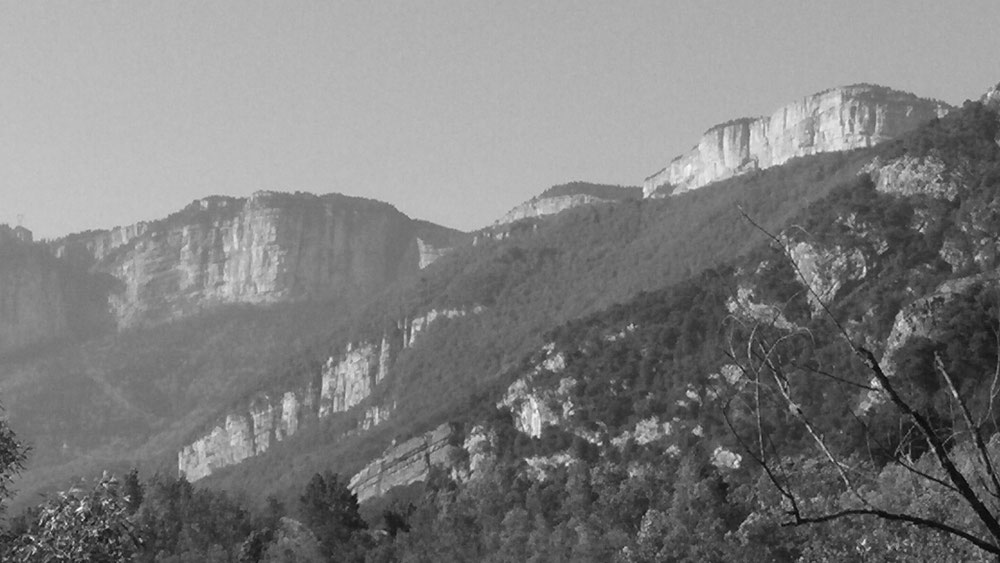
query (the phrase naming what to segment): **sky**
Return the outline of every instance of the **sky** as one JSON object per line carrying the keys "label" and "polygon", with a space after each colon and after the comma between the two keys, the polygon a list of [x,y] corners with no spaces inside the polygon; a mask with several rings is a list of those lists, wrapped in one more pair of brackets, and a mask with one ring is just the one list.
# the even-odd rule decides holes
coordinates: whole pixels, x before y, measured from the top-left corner
{"label": "sky", "polygon": [[1000,4],[997,0],[804,2],[800,0],[628,1],[266,1],[0,1],[0,222],[22,222],[40,238],[158,218],[210,194],[245,196],[259,190],[335,192],[387,201],[408,215],[465,230],[480,228],[549,186],[576,180],[634,185],[692,146],[709,126],[740,116],[768,114],[783,104],[833,86],[868,81],[957,104],[977,97],[1000,80]]}

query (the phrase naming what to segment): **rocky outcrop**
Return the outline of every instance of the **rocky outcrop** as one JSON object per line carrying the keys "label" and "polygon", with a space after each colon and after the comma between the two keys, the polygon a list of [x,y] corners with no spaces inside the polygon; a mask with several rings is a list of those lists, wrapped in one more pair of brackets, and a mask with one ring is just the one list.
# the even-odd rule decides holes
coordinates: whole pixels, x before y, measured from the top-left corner
{"label": "rocky outcrop", "polygon": [[[997,273],[990,273],[949,280],[939,285],[933,293],[917,299],[899,311],[894,320],[893,326],[886,341],[880,365],[886,375],[892,377],[896,372],[894,357],[910,339],[920,337],[935,338],[935,327],[940,325],[942,311],[959,295],[980,283],[997,283]],[[871,378],[870,385],[873,389],[862,395],[858,408],[859,412],[863,413],[886,400],[885,396],[877,379]]]}
{"label": "rocky outcrop", "polygon": [[415,317],[411,320],[404,320],[401,325],[403,332],[403,347],[408,348],[414,346],[419,335],[424,332],[433,324],[442,319],[455,319],[464,317],[470,314],[476,315],[481,313],[485,308],[478,305],[469,309],[461,308],[439,309],[433,309],[421,315]]}
{"label": "rocky outcrop", "polygon": [[[378,343],[349,344],[343,352],[326,360],[317,378],[307,373],[308,380],[298,388],[280,393],[265,393],[258,396],[244,409],[236,409],[178,453],[178,472],[192,482],[202,478],[221,468],[236,464],[250,457],[265,453],[273,443],[289,438],[313,421],[350,410],[370,397],[378,384],[389,375],[391,355],[389,339],[384,338]],[[358,425],[366,430],[388,419],[392,409],[379,405],[369,405]]]}
{"label": "rocky outcrop", "polygon": [[64,288],[66,271],[44,248],[33,243],[30,231],[21,227],[11,229],[5,225],[0,225],[0,353],[6,352],[59,338],[67,333],[69,326],[69,306]]}
{"label": "rocky outcrop", "polygon": [[958,185],[948,177],[944,163],[937,157],[916,158],[904,156],[885,163],[877,157],[862,170],[870,175],[877,191],[900,196],[926,195],[931,197],[953,201],[958,195]]}
{"label": "rocky outcrop", "polygon": [[954,298],[980,283],[997,283],[997,273],[990,273],[949,280],[943,283],[932,293],[914,301],[898,312],[886,342],[883,357],[883,368],[889,376],[895,371],[891,360],[909,339],[916,337],[934,338],[934,328],[941,323],[940,313]]}
{"label": "rocky outcrop", "polygon": [[122,289],[110,298],[120,327],[174,319],[218,303],[266,303],[311,297],[327,298],[380,288],[406,273],[426,266],[446,251],[443,245],[427,242],[431,239],[444,240],[458,237],[458,232],[408,218],[388,204],[336,194],[323,195],[259,192],[248,198],[212,197],[200,200],[164,220],[72,236],[52,244],[56,255],[90,259],[95,270],[109,274],[118,280]]}
{"label": "rocky outcrop", "polygon": [[728,299],[726,305],[729,312],[739,318],[752,324],[757,323],[773,326],[781,330],[791,331],[799,329],[796,325],[787,320],[780,306],[758,301],[751,286],[746,284],[740,284],[737,288],[736,294]]}
{"label": "rocky outcrop", "polygon": [[879,86],[860,84],[826,90],[782,107],[770,116],[738,119],[710,128],[694,148],[670,161],[665,168],[645,179],[643,189],[644,197],[653,197],[663,192],[680,193],[720,180],[748,172],[782,164],[795,157],[867,147],[898,136],[933,118],[942,116],[952,108],[945,104]]}
{"label": "rocky outcrop", "polygon": [[383,366],[382,362],[388,358],[388,353],[382,354],[381,346],[368,343],[353,348],[350,344],[341,358],[329,358],[322,370],[319,416],[326,417],[333,413],[344,412],[356,405],[369,396],[373,388],[388,371],[388,366]]}
{"label": "rocky outcrop", "polygon": [[456,318],[483,311],[481,306],[470,309],[450,309],[432,310],[414,317],[413,321],[400,321],[396,328],[385,333],[381,339],[347,344],[342,351],[327,358],[317,373],[305,374],[303,383],[281,392],[261,393],[245,406],[235,408],[178,452],[178,472],[192,482],[205,477],[216,470],[264,453],[276,442],[289,438],[316,421],[358,409],[357,426],[347,434],[369,430],[389,419],[396,407],[396,402],[371,398],[385,380],[391,377],[397,355],[404,349],[414,346],[416,336],[430,330],[437,321],[444,318]]}
{"label": "rocky outcrop", "polygon": [[570,398],[571,392],[577,381],[571,378],[561,378],[556,389],[534,386],[534,380],[541,374],[559,374],[565,367],[565,356],[560,352],[556,352],[554,345],[550,344],[542,348],[545,355],[543,360],[523,377],[517,380],[509,386],[501,400],[497,403],[497,407],[509,409],[514,419],[515,428],[532,437],[540,437],[545,427],[556,424],[572,415],[574,406]]}
{"label": "rocky outcrop", "polygon": [[639,188],[635,188],[579,182],[575,182],[567,184],[554,186],[541,194],[515,207],[495,222],[494,226],[506,225],[522,219],[541,217],[556,214],[571,208],[598,203],[605,203],[639,198],[641,194]]}
{"label": "rocky outcrop", "polygon": [[432,466],[451,467],[454,453],[461,448],[452,444],[455,429],[450,424],[444,424],[431,431],[390,447],[379,457],[367,465],[350,480],[349,487],[357,496],[359,502],[378,496],[395,487],[407,485],[426,480]]}
{"label": "rocky outcrop", "polygon": [[498,225],[510,223],[522,219],[552,215],[571,208],[589,204],[600,203],[610,201],[600,198],[582,194],[541,198],[533,198],[513,208],[494,223]]}
{"label": "rocky outcrop", "polygon": [[981,98],[980,101],[987,106],[996,109],[1000,109],[1000,82],[994,86],[988,89]]}
{"label": "rocky outcrop", "polygon": [[864,254],[857,248],[850,249],[837,246],[827,248],[801,241],[797,242],[789,241],[787,247],[790,258],[809,289],[807,297],[815,315],[823,313],[825,304],[830,302],[847,283],[863,279],[867,275],[868,269]]}

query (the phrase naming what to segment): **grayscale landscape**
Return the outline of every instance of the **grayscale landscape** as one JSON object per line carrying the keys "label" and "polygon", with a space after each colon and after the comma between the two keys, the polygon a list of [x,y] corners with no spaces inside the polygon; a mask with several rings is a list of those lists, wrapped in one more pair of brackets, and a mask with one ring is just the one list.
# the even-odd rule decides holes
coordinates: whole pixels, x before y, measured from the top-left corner
{"label": "grayscale landscape", "polygon": [[1000,83],[1000,5],[985,1],[927,4],[668,3],[238,2],[97,4],[44,0],[0,7],[0,263],[0,560],[24,562],[646,562],[995,561],[1000,557]]}

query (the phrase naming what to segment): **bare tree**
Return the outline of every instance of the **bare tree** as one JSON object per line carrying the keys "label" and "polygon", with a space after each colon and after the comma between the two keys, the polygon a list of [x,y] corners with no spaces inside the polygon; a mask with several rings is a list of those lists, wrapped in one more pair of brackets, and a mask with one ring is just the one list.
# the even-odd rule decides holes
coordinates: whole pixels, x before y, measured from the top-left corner
{"label": "bare tree", "polygon": [[[781,496],[787,518],[783,525],[794,526],[830,522],[838,519],[871,517],[922,527],[960,538],[1000,559],[1000,475],[986,435],[995,431],[993,408],[1000,382],[1000,359],[992,375],[989,396],[976,413],[939,356],[934,356],[933,368],[948,396],[949,421],[941,426],[906,393],[906,384],[897,376],[890,377],[874,353],[851,337],[796,265],[784,240],[764,230],[743,212],[743,217],[766,235],[789,263],[839,340],[844,352],[854,356],[853,369],[831,370],[796,359],[803,349],[816,345],[812,331],[780,321],[781,309],[776,307],[770,319],[758,309],[755,315],[735,315],[731,318],[728,356],[742,370],[744,387],[728,401],[725,414],[730,429]],[[864,436],[871,457],[861,461],[835,438],[839,430],[817,422],[817,405],[809,404],[809,387],[816,384],[816,377],[882,401],[881,409],[892,413],[906,434],[893,445],[881,440],[864,413],[853,413],[853,420],[845,421]],[[971,513],[974,525],[958,524],[943,516],[889,508],[864,484],[886,464],[895,465]],[[838,489],[848,501],[841,507],[815,506],[801,478],[787,467],[788,459],[773,438],[775,419],[795,427],[836,478]],[[920,463],[912,457],[913,445],[918,444],[935,464]],[[881,457],[877,460],[872,452],[877,450]]]}

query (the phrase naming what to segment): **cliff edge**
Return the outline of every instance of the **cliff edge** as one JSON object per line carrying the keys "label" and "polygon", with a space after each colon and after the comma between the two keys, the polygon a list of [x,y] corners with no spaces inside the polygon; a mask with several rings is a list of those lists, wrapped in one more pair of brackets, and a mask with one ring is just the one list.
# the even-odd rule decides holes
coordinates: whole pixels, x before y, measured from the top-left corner
{"label": "cliff edge", "polygon": [[867,147],[901,135],[934,118],[943,116],[954,108],[942,102],[917,97],[911,94],[871,84],[858,84],[830,89],[807,97],[782,107],[769,116],[736,119],[710,128],[690,151],[674,158],[661,170],[646,178],[643,184],[643,197],[660,197],[696,189],[709,183],[752,171],[779,165],[795,157]]}

